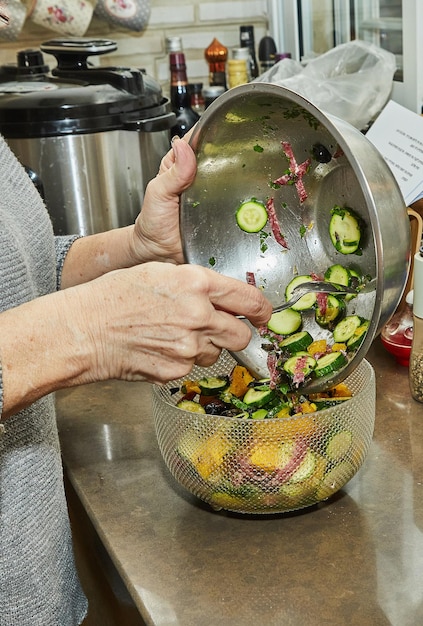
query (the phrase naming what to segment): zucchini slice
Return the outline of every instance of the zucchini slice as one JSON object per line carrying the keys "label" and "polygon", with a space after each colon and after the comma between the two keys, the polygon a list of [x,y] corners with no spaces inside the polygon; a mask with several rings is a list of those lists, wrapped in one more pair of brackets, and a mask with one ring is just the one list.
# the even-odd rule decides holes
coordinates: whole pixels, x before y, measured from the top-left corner
{"label": "zucchini slice", "polygon": [[336,322],[342,318],[345,313],[346,307],[344,300],[338,298],[332,295],[328,295],[326,301],[326,306],[323,308],[322,306],[318,305],[315,311],[315,320],[317,324],[323,328],[334,329]]}
{"label": "zucchini slice", "polygon": [[178,402],[176,406],[181,409],[186,411],[205,414],[206,412],[203,406],[199,403],[195,401],[191,400],[182,400]]}
{"label": "zucchini slice", "polygon": [[313,399],[313,402],[316,406],[318,410],[329,408],[336,406],[338,406],[344,402],[351,400],[351,396],[344,396],[346,397],[321,398],[317,399]]}
{"label": "zucchini slice", "polygon": [[315,367],[314,372],[317,377],[325,376],[339,369],[347,364],[347,359],[342,352],[335,351],[327,354],[318,359]]}
{"label": "zucchini slice", "polygon": [[351,315],[346,317],[338,323],[335,327],[333,331],[333,338],[336,343],[347,343],[349,339],[353,337],[356,331],[362,324],[362,319],[357,315]]}
{"label": "zucchini slice", "polygon": [[197,381],[198,385],[201,391],[201,394],[207,396],[215,396],[222,392],[228,386],[228,382],[227,378],[213,377],[205,377]]}
{"label": "zucchini slice", "polygon": [[331,437],[328,442],[326,448],[326,455],[330,461],[338,462],[343,460],[347,454],[351,447],[352,441],[352,435],[351,431],[340,431]]}
{"label": "zucchini slice", "polygon": [[307,350],[308,346],[314,341],[311,335],[308,331],[300,331],[287,337],[279,343],[279,347],[283,350],[287,350],[290,354],[294,354],[298,352]]}
{"label": "zucchini slice", "polygon": [[324,275],[324,280],[346,286],[349,286],[350,282],[350,271],[346,268],[340,264],[334,264],[327,269]]}
{"label": "zucchini slice", "polygon": [[261,408],[272,400],[273,400],[276,394],[275,390],[270,388],[268,385],[262,385],[260,386],[253,387],[248,390],[243,399],[243,403],[249,408]]}
{"label": "zucchini slice", "polygon": [[[299,275],[292,279],[288,284],[285,290],[285,297],[288,302],[292,296],[293,291],[298,285],[310,282],[313,280],[311,275]],[[299,311],[311,309],[316,303],[316,293],[310,293],[303,296],[294,304],[292,306],[293,309]]]}
{"label": "zucchini slice", "polygon": [[364,339],[370,324],[370,322],[366,320],[354,331],[354,333],[347,342],[347,350],[352,351],[357,350],[363,341]]}
{"label": "zucchini slice", "polygon": [[271,331],[279,335],[290,335],[298,331],[302,324],[302,318],[300,313],[292,308],[289,308],[273,314],[272,315],[267,325]]}
{"label": "zucchini slice", "polygon": [[329,233],[332,243],[337,251],[343,254],[351,254],[357,252],[360,244],[361,237],[360,220],[351,209],[345,207],[335,206],[331,212],[332,216],[329,225]]}
{"label": "zucchini slice", "polygon": [[284,363],[283,368],[290,378],[294,378],[300,376],[308,377],[316,366],[316,360],[307,353],[302,351],[298,353],[291,357]]}
{"label": "zucchini slice", "polygon": [[239,227],[244,231],[248,233],[256,233],[262,230],[265,226],[268,220],[268,214],[265,205],[255,199],[251,199],[242,203],[237,210],[236,215],[236,220]]}

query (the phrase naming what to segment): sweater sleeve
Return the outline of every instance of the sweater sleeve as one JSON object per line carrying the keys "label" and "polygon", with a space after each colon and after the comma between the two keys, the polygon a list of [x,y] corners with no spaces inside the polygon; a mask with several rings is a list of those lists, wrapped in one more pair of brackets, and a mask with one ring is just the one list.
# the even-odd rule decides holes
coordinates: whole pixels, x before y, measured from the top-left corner
{"label": "sweater sleeve", "polygon": [[80,235],[75,235],[69,236],[55,236],[56,262],[57,290],[60,290],[62,274],[63,267],[66,256],[71,246],[76,239],[80,238]]}

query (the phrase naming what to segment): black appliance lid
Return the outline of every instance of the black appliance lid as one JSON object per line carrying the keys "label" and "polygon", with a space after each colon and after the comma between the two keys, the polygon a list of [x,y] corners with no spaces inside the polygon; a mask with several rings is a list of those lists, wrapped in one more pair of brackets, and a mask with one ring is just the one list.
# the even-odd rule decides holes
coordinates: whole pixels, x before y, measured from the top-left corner
{"label": "black appliance lid", "polygon": [[0,132],[7,138],[40,137],[97,132],[128,128],[136,121],[164,114],[168,110],[167,100],[163,98],[160,86],[140,70],[120,67],[96,67],[87,65],[87,56],[99,54],[116,49],[116,44],[107,40],[94,40],[77,39],[73,40],[53,40],[42,45],[41,49],[55,56],[58,62],[57,67],[50,72],[39,50],[19,51],[16,65],[0,66]]}

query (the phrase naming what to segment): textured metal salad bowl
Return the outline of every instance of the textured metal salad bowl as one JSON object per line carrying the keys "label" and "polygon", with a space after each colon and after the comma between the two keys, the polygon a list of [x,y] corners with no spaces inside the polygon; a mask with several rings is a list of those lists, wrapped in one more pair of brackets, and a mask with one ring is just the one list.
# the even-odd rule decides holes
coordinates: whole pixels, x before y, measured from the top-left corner
{"label": "textured metal salad bowl", "polygon": [[[354,396],[343,403],[316,412],[275,419],[247,419],[189,412],[176,406],[181,394],[174,391],[181,388],[182,380],[172,381],[165,385],[153,387],[153,413],[158,443],[164,462],[174,478],[187,490],[216,510],[223,509],[241,513],[280,513],[309,507],[329,498],[343,487],[356,473],[364,462],[370,446],[374,429],[376,388],[374,369],[364,358],[357,368],[345,381]],[[236,362],[224,350],[218,362],[209,368],[194,367],[192,377],[228,375]]]}
{"label": "textured metal salad bowl", "polygon": [[[301,96],[281,86],[262,83],[251,83],[230,90],[213,103],[202,116],[190,140],[197,157],[198,171],[194,183],[183,195],[181,205],[181,230],[186,260],[245,281],[248,273],[276,307],[283,300],[285,288],[296,275],[312,273],[321,276],[332,264],[340,264],[374,280],[375,289],[348,301],[346,314],[356,314],[371,321],[363,343],[342,368],[322,378],[311,380],[303,386],[308,393],[335,384],[349,375],[364,357],[374,338],[395,311],[405,286],[410,258],[410,226],[401,192],[385,160],[365,136],[347,123],[324,113]],[[336,206],[352,208],[364,224],[359,254],[342,254],[335,249],[329,234],[330,210]],[[286,248],[273,236],[269,224],[262,232],[251,234],[240,229],[234,216],[240,203],[253,198],[266,203],[271,197]],[[247,348],[233,356],[261,377],[268,377],[267,354],[262,347],[262,336],[253,328],[253,337]],[[330,332],[317,325],[312,315],[304,320],[304,327],[315,339],[330,338]],[[273,181],[282,178],[289,184],[275,185]],[[294,160],[287,159],[287,146]]]}

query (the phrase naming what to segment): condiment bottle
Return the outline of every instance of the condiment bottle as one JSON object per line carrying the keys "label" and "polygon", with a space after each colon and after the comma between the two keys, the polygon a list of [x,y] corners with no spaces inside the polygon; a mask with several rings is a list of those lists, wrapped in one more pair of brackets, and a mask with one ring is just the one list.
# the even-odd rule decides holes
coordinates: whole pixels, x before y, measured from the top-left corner
{"label": "condiment bottle", "polygon": [[189,129],[193,127],[200,117],[191,107],[191,96],[188,90],[188,82],[186,68],[185,55],[181,52],[171,52],[169,56],[170,63],[171,83],[170,91],[171,107],[176,116],[176,123],[171,130],[171,135],[182,137]]}
{"label": "condiment bottle", "polygon": [[254,27],[250,25],[244,26],[240,26],[240,43],[241,47],[245,47],[249,49],[250,56],[249,63],[250,69],[249,73],[252,79],[257,78],[259,74],[258,64],[257,62],[255,50]]}
{"label": "condiment bottle", "polygon": [[226,81],[226,64],[228,51],[226,47],[217,40],[215,37],[212,42],[205,51],[205,57],[209,67],[209,82],[210,86],[222,86],[226,89],[227,88]]}
{"label": "condiment bottle", "polygon": [[173,36],[171,37],[166,37],[164,42],[165,56],[157,60],[156,76],[161,85],[163,94],[166,98],[170,98],[170,83],[169,60],[169,56],[171,52],[183,52],[182,44],[182,40],[180,36]]}
{"label": "condiment bottle", "polygon": [[191,99],[191,105],[192,109],[200,115],[204,112],[205,107],[205,103],[204,98],[202,91],[203,87],[203,83],[189,83],[188,88]]}
{"label": "condiment bottle", "polygon": [[421,247],[418,253],[415,254],[414,261],[414,278],[413,311],[413,337],[410,357],[409,376],[410,389],[412,397],[419,402],[423,402],[423,247]]}

